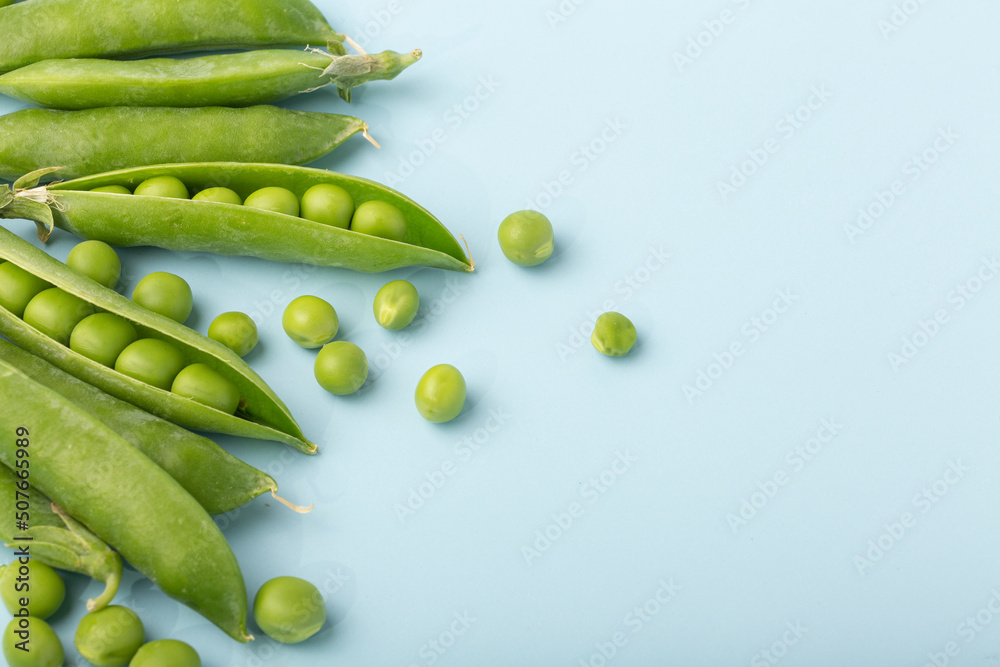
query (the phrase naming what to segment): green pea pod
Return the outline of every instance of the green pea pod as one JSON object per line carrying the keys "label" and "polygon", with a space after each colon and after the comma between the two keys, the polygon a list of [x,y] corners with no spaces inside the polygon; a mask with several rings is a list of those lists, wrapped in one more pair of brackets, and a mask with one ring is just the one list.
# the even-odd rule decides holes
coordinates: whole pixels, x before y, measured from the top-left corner
{"label": "green pea pod", "polygon": [[114,106],[162,106],[166,107],[243,106],[272,103],[325,86],[335,86],[346,101],[350,101],[351,89],[370,81],[392,79],[421,57],[419,49],[403,55],[390,50],[379,54],[336,55],[319,50],[262,49],[253,51],[182,59],[156,58],[133,60],[81,59],[61,59],[40,61],[0,76],[0,92],[20,100],[55,109],[83,109]]}
{"label": "green pea pod", "polygon": [[241,407],[232,415],[131,378],[81,355],[29,325],[4,308],[0,307],[0,332],[20,347],[43,358],[64,371],[122,400],[126,401],[166,420],[187,428],[282,442],[310,454],[316,452],[316,445],[307,441],[287,408],[262,379],[236,354],[224,346],[170,319],[142,308],[120,294],[78,273],[0,226],[0,257],[106,312],[115,314],[131,322],[142,338],[157,338],[175,345],[190,363],[204,363],[231,381],[241,393]]}
{"label": "green pea pod", "polygon": [[[0,217],[23,217],[37,221],[41,239],[46,239],[54,217],[54,224],[84,238],[102,240],[114,246],[151,245],[169,249],[205,251],[225,255],[253,256],[278,261],[342,267],[365,272],[376,272],[417,265],[469,272],[475,267],[451,233],[428,211],[404,195],[371,181],[320,169],[269,164],[208,163],[163,165],[123,170],[32,188],[30,179],[6,199],[0,186]],[[349,192],[357,205],[370,200],[386,201],[400,210],[406,219],[407,231],[402,243],[274,212],[226,203],[92,192],[92,188],[112,184],[125,185],[131,189],[144,180],[159,175],[172,175],[185,182],[192,191],[215,186],[230,187],[244,198],[261,187],[282,186],[300,197],[313,185],[324,183],[338,185]],[[26,201],[35,204],[48,201],[50,208],[6,212],[15,204]]]}
{"label": "green pea pod", "polygon": [[61,176],[78,176],[134,166],[176,162],[232,161],[300,164],[312,161],[328,153],[359,131],[367,136],[367,124],[354,117],[326,113],[298,111],[263,105],[243,108],[211,107],[182,108],[164,107],[107,107],[74,111],[65,111],[30,108],[0,116],[0,177],[12,179],[29,172],[56,165],[64,166]]}
{"label": "green pea pod", "polygon": [[0,462],[13,469],[19,459],[28,458],[29,482],[119,552],[124,559],[154,582],[162,591],[205,616],[233,638],[244,642],[253,639],[246,631],[247,599],[245,585],[236,557],[210,516],[171,476],[109,428],[59,394],[39,384],[0,359],[0,394],[8,398],[0,403]]}
{"label": "green pea pod", "polygon": [[[30,484],[30,473],[27,481],[19,479],[15,472],[0,464],[0,538],[6,546],[18,549],[27,545],[31,557],[55,568],[83,574],[103,583],[105,587],[100,595],[87,601],[87,611],[96,611],[108,605],[117,593],[123,570],[121,556],[79,522],[70,516]],[[28,528],[18,527],[17,517],[23,512],[27,519]],[[19,506],[28,510],[18,510]]]}
{"label": "green pea pod", "polygon": [[43,359],[0,339],[0,357],[35,381],[63,395],[109,427],[163,468],[189,492],[209,514],[221,514],[232,510],[269,491],[275,499],[297,511],[304,512],[311,508],[300,508],[277,495],[278,485],[272,477],[243,462],[212,441],[144,411],[60,370]]}
{"label": "green pea pod", "polygon": [[229,48],[258,48],[266,46],[300,46],[332,43],[342,49],[343,36],[332,29],[319,10],[307,0],[233,0],[226,2],[207,2],[203,0],[87,0],[33,0],[15,5],[0,17],[0,27],[5,37],[0,44],[0,72],[5,72],[37,61],[54,58],[150,55]]}

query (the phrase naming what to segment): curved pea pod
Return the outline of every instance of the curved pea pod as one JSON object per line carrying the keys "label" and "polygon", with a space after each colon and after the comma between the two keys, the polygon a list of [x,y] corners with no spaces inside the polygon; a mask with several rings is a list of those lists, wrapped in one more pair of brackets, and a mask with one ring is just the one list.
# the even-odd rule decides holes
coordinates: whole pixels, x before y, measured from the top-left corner
{"label": "curved pea pod", "polygon": [[[123,570],[121,557],[102,540],[31,485],[29,476],[23,480],[11,469],[0,464],[0,538],[6,546],[18,549],[28,545],[30,556],[52,567],[85,575],[105,584],[105,588],[100,595],[87,601],[87,611],[96,611],[108,605],[117,593]],[[28,517],[26,529],[19,528],[16,519],[22,513]],[[24,511],[18,507],[28,507]]]}
{"label": "curved pea pod", "polygon": [[334,86],[345,101],[350,101],[351,89],[370,81],[392,79],[421,57],[419,49],[405,54],[388,51],[377,54],[338,55],[319,50],[260,49],[244,52],[181,59],[155,58],[132,60],[86,59],[58,59],[41,61],[0,75],[0,92],[20,100],[55,109],[83,109],[113,106],[164,106],[168,107],[243,106],[272,103],[326,86]]}
{"label": "curved pea pod", "polygon": [[157,338],[175,345],[190,363],[204,363],[231,381],[240,392],[241,406],[231,415],[178,395],[141,382],[91,360],[35,329],[6,309],[0,306],[0,332],[20,347],[46,360],[66,372],[118,398],[166,420],[191,429],[282,442],[309,454],[317,452],[316,445],[308,441],[284,404],[263,380],[236,354],[224,346],[170,319],[142,308],[123,296],[74,271],[4,228],[0,227],[0,257],[103,310],[117,315],[131,322],[142,337]]}
{"label": "curved pea pod", "polygon": [[277,495],[278,485],[271,476],[241,461],[211,440],[159,418],[64,372],[46,361],[0,339],[0,358],[35,381],[59,393],[112,429],[165,470],[211,514],[221,514],[232,510],[269,491],[275,499],[297,511],[307,511],[311,508],[299,508]]}
{"label": "curved pea pod", "polygon": [[332,43],[342,49],[343,36],[332,29],[319,10],[308,0],[230,0],[226,2],[207,2],[203,0],[89,0],[83,4],[78,0],[34,0],[12,6],[0,16],[0,27],[5,37],[0,44],[0,73],[42,60],[54,58],[149,55],[229,48],[259,48],[265,46],[300,46]]}
{"label": "curved pea pod", "polygon": [[0,359],[0,394],[14,398],[0,402],[0,462],[9,467],[16,466],[19,450],[27,450],[30,463],[30,483],[119,552],[123,559],[152,580],[162,591],[205,616],[233,638],[245,642],[253,638],[246,632],[247,600],[245,584],[236,558],[217,526],[197,501],[161,468],[102,423],[64,397],[35,382]]}

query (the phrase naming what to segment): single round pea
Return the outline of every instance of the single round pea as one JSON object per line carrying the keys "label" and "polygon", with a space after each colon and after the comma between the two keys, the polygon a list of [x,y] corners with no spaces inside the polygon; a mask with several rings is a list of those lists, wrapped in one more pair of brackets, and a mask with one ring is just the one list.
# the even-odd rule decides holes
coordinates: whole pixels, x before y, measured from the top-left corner
{"label": "single round pea", "polygon": [[263,632],[273,639],[283,643],[297,643],[309,638],[321,629],[326,619],[325,602],[318,588],[310,582],[296,577],[282,576],[270,580],[261,586],[254,599],[253,610],[254,619]]}
{"label": "single round pea", "polygon": [[115,250],[107,244],[98,240],[87,240],[78,244],[69,252],[66,262],[68,266],[89,277],[104,286],[113,289],[118,283],[121,273],[121,262]]}
{"label": "single round pea", "polygon": [[[0,596],[4,605],[12,615],[22,608],[21,599],[28,601],[26,605],[29,615],[41,619],[49,618],[61,605],[65,598],[65,585],[59,574],[50,566],[34,558],[28,558],[26,563],[20,563],[18,559],[0,569]],[[27,584],[27,589],[17,589]]]}
{"label": "single round pea", "polygon": [[232,350],[241,357],[245,356],[258,344],[258,330],[252,318],[244,313],[235,311],[219,314],[210,325],[207,333],[208,337],[221,343]]}
{"label": "single round pea", "polygon": [[128,664],[144,642],[144,627],[138,615],[126,606],[110,605],[102,609],[84,615],[77,628],[74,639],[74,643],[77,649],[86,660],[97,667],[122,667]]}
{"label": "single round pea", "polygon": [[406,280],[395,280],[384,285],[377,293],[373,305],[373,309],[376,321],[385,329],[394,330],[401,330],[410,324],[416,316],[419,306],[419,296],[415,287]]}
{"label": "single round pea", "polygon": [[0,266],[0,305],[19,318],[23,317],[25,306],[38,294],[52,286],[48,283],[11,262],[3,262]]}
{"label": "single round pea", "polygon": [[301,217],[316,222],[344,229],[348,228],[355,211],[355,205],[353,197],[344,189],[336,185],[321,183],[311,187],[303,194],[301,202]]}
{"label": "single round pea", "polygon": [[174,345],[158,339],[144,338],[133,342],[122,351],[115,363],[115,370],[130,377],[158,388],[169,391],[174,379],[186,364],[183,355]]}
{"label": "single round pea", "polygon": [[212,187],[199,192],[192,197],[192,200],[234,204],[238,205],[242,205],[243,201],[239,195],[231,189],[224,187]]}
{"label": "single round pea", "polygon": [[173,198],[189,199],[189,191],[183,182],[178,178],[171,176],[157,176],[145,180],[136,187],[134,193],[134,195]]}
{"label": "single round pea", "polygon": [[319,384],[327,391],[336,395],[346,395],[356,392],[364,383],[368,374],[368,362],[365,354],[357,345],[344,341],[335,341],[324,346],[317,355],[314,365],[314,374]]}
{"label": "single round pea", "polygon": [[24,311],[23,321],[64,345],[68,345],[72,331],[81,320],[93,313],[95,309],[93,305],[61,289],[53,287],[41,292],[31,299]]}
{"label": "single round pea", "polygon": [[133,291],[132,300],[139,305],[183,324],[191,314],[193,307],[193,295],[190,287],[184,279],[176,275],[165,272],[154,272],[141,279]]}
{"label": "single round pea", "polygon": [[352,218],[350,228],[352,230],[361,233],[401,242],[405,237],[407,228],[405,219],[401,211],[391,204],[375,200],[366,202],[358,206]]}
{"label": "single round pea", "polygon": [[119,194],[132,194],[132,191],[126,187],[121,185],[109,185],[105,186],[90,189],[91,192],[99,192]]}
{"label": "single round pea", "polygon": [[[3,633],[2,648],[8,667],[62,667],[65,657],[62,645],[57,635],[48,623],[41,619],[30,616],[11,620]],[[29,639],[26,652],[17,646],[22,644],[26,637]]]}
{"label": "single round pea", "polygon": [[296,298],[286,306],[282,318],[282,326],[287,335],[300,346],[307,348],[317,348],[331,341],[335,336],[339,328],[339,320],[336,312],[332,305],[317,296],[305,295]]}
{"label": "single round pea", "polygon": [[107,367],[113,367],[116,361],[123,350],[138,339],[137,331],[130,322],[113,313],[96,313],[86,317],[77,324],[70,337],[69,346],[72,350]]}
{"label": "single round pea", "polygon": [[426,420],[436,423],[442,423],[452,420],[460,414],[465,402],[467,391],[466,382],[460,371],[452,365],[446,364],[440,364],[431,368],[422,376],[417,385],[415,393],[415,400],[418,411]]}
{"label": "single round pea", "polygon": [[270,186],[258,190],[250,194],[243,203],[246,206],[298,217],[299,213],[299,201],[295,194],[286,188]]}
{"label": "single round pea", "polygon": [[501,223],[498,230],[498,239],[504,255],[512,262],[521,266],[535,266],[547,260],[552,254],[554,247],[554,235],[552,225],[546,216],[534,210],[523,210],[508,215]]}
{"label": "single round pea", "polygon": [[238,406],[240,397],[239,391],[233,383],[206,364],[197,363],[186,366],[178,373],[171,386],[171,392],[224,412],[228,414],[233,414]]}
{"label": "single round pea", "polygon": [[592,345],[600,352],[608,356],[618,357],[626,355],[636,343],[637,335],[635,327],[629,319],[620,313],[610,311],[598,316],[591,338]]}
{"label": "single round pea", "polygon": [[142,646],[129,663],[129,667],[201,667],[202,663],[198,654],[191,646],[184,642],[172,639],[161,639],[152,641]]}

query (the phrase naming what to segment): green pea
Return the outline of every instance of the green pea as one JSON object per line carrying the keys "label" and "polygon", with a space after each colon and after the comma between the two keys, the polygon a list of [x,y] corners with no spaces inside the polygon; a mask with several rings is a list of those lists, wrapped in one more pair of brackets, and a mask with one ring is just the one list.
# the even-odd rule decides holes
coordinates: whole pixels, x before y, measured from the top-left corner
{"label": "green pea", "polygon": [[129,663],[129,667],[201,667],[202,663],[198,654],[191,646],[182,641],[171,639],[161,639],[152,641],[142,646]]}
{"label": "green pea", "polygon": [[403,241],[407,230],[406,221],[401,211],[391,204],[375,200],[366,202],[358,206],[352,218],[350,229],[357,232],[396,241]]}
{"label": "green pea", "polygon": [[[30,616],[11,620],[4,631],[2,642],[3,653],[7,661],[8,667],[62,667],[65,657],[61,642],[51,626],[44,620]],[[21,649],[27,639],[26,651]]]}
{"label": "green pea", "polygon": [[298,217],[299,213],[299,201],[295,194],[286,188],[272,186],[260,189],[250,194],[243,203],[246,206]]}
{"label": "green pea", "polygon": [[136,195],[145,196],[188,199],[189,195],[188,189],[181,180],[173,176],[156,176],[145,180],[136,187],[134,193]]}
{"label": "green pea", "polygon": [[592,345],[600,352],[608,356],[619,357],[626,355],[636,343],[637,335],[635,327],[629,319],[620,313],[610,311],[598,316],[591,338]]}
{"label": "green pea", "polygon": [[415,393],[415,400],[418,411],[426,420],[436,423],[448,422],[458,416],[461,412],[465,402],[467,391],[466,382],[460,371],[452,365],[446,364],[440,364],[431,368],[422,376],[417,385]]}
{"label": "green pea", "polygon": [[339,319],[333,306],[319,297],[304,295],[292,300],[285,309],[282,318],[282,326],[287,335],[300,346],[307,348],[317,348],[331,341],[335,336],[339,328]]}
{"label": "green pea", "polygon": [[109,605],[103,609],[84,615],[77,628],[74,638],[74,644],[81,655],[90,663],[99,667],[122,667],[128,664],[143,643],[145,634],[143,625],[136,613],[127,607],[116,605]]}
{"label": "green pea", "polygon": [[329,343],[323,347],[317,355],[314,365],[314,374],[319,384],[327,391],[336,395],[346,395],[356,392],[364,383],[368,374],[368,362],[365,354],[357,345],[343,340]]}
{"label": "green pea", "polygon": [[223,187],[212,187],[199,192],[192,197],[192,200],[205,201],[242,205],[243,201],[237,193],[231,189]]}
{"label": "green pea", "polygon": [[68,345],[72,331],[81,320],[94,312],[93,305],[61,289],[53,287],[40,292],[29,302],[24,311],[23,321],[64,345]]}
{"label": "green pea", "polygon": [[93,192],[99,192],[121,194],[132,194],[132,191],[126,187],[121,185],[109,185],[90,189]]}
{"label": "green pea", "polygon": [[310,582],[296,577],[282,576],[270,580],[263,584],[256,594],[253,606],[253,615],[258,626],[271,638],[282,643],[297,643],[309,638],[321,629],[326,619],[325,602],[318,588]]}
{"label": "green pea", "polygon": [[154,272],[141,279],[133,291],[132,300],[139,305],[183,324],[191,314],[193,307],[193,297],[191,289],[187,282],[182,278],[173,274],[164,272]]}
{"label": "green pea", "polygon": [[355,212],[355,205],[353,197],[344,189],[336,185],[321,183],[311,187],[303,194],[301,202],[301,217],[313,221],[339,228],[347,229]]}
{"label": "green pea", "polygon": [[65,596],[65,585],[59,574],[50,566],[34,558],[28,558],[26,563],[15,560],[9,564],[0,568],[0,597],[10,614],[16,614],[23,606],[27,607],[29,615],[41,619],[49,618],[63,603]]}
{"label": "green pea", "polygon": [[133,342],[122,351],[115,363],[115,370],[132,378],[161,389],[169,391],[176,376],[186,365],[182,353],[172,344],[158,339],[144,338]]}
{"label": "green pea", "polygon": [[244,313],[235,311],[219,314],[210,325],[207,333],[208,337],[221,343],[232,350],[241,357],[245,356],[258,344],[258,330],[252,318]]}
{"label": "green pea", "polygon": [[121,271],[121,262],[115,250],[105,243],[97,240],[87,240],[78,244],[69,252],[66,262],[68,266],[89,277],[106,287],[114,289],[120,279]]}
{"label": "green pea", "polygon": [[44,290],[50,288],[50,284],[10,262],[3,262],[0,266],[0,305],[19,318],[23,317],[25,307],[35,296]]}
{"label": "green pea", "polygon": [[202,363],[195,363],[185,367],[177,374],[171,386],[171,392],[224,412],[228,414],[235,414],[240,398],[239,389],[229,380],[207,365]]}
{"label": "green pea", "polygon": [[415,287],[406,280],[396,280],[385,284],[377,293],[374,301],[373,308],[376,321],[385,329],[394,330],[401,330],[410,324],[416,316],[419,306],[419,296]]}
{"label": "green pea", "polygon": [[535,266],[547,260],[552,254],[554,247],[554,235],[552,225],[546,216],[534,210],[523,210],[508,215],[501,223],[498,230],[498,239],[504,255],[512,262],[521,266]]}
{"label": "green pea", "polygon": [[113,367],[116,361],[123,350],[138,339],[137,331],[131,323],[117,315],[109,313],[96,313],[86,317],[77,324],[70,337],[69,346],[72,350],[107,367]]}

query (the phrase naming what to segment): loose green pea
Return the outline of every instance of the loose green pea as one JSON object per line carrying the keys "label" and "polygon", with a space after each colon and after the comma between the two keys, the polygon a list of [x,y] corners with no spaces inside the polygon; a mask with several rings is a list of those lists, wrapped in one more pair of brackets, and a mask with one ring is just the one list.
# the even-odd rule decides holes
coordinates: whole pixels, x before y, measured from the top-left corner
{"label": "loose green pea", "polygon": [[199,192],[192,197],[192,200],[205,201],[242,205],[243,201],[237,193],[229,188],[221,187],[212,187]]}
{"label": "loose green pea", "polygon": [[10,262],[3,262],[0,266],[0,305],[19,318],[23,317],[25,307],[35,296],[44,290],[51,288],[50,284]]}
{"label": "loose green pea", "polygon": [[373,309],[376,321],[385,329],[394,330],[401,330],[410,324],[416,316],[419,306],[419,296],[415,287],[406,280],[396,280],[386,284],[377,292],[373,305]]}
{"label": "loose green pea", "polygon": [[327,391],[336,395],[346,395],[356,392],[364,383],[368,374],[368,362],[365,354],[357,345],[344,341],[335,341],[324,346],[317,355],[314,365],[314,374],[319,384]]}
{"label": "loose green pea", "polygon": [[303,194],[301,202],[301,217],[313,221],[339,228],[347,229],[355,212],[355,205],[353,197],[344,189],[336,185],[320,183],[311,187]]}
{"label": "loose green pea", "polygon": [[286,188],[270,186],[258,190],[252,193],[246,198],[244,205],[250,207],[284,214],[297,217],[299,213],[299,201],[295,194]]}
{"label": "loose green pea", "polygon": [[[62,667],[65,657],[62,645],[57,635],[48,623],[40,618],[30,617],[14,618],[7,626],[3,634],[2,644],[3,652],[9,667]],[[27,639],[27,651],[20,648]]]}
{"label": "loose green pea", "polygon": [[244,313],[235,311],[223,313],[216,317],[210,325],[207,333],[208,337],[221,343],[235,352],[239,356],[244,357],[258,344],[258,330],[252,318]]}
{"label": "loose green pea", "polygon": [[86,240],[76,245],[69,253],[66,261],[67,265],[106,287],[114,289],[120,279],[121,271],[121,262],[115,250],[105,243],[97,240]]}
{"label": "loose green pea", "polygon": [[321,629],[326,619],[325,602],[318,588],[310,582],[296,577],[282,576],[270,580],[263,584],[256,594],[253,606],[254,618],[258,626],[271,638],[282,643],[297,643],[309,638]]}
{"label": "loose green pea", "polygon": [[65,596],[65,585],[59,574],[50,566],[34,558],[28,558],[26,564],[16,560],[0,569],[0,597],[9,612],[15,615],[24,605],[28,610],[29,615],[41,619],[49,618],[63,603]]}
{"label": "loose green pea", "polygon": [[68,345],[72,331],[81,320],[94,312],[93,305],[61,289],[53,287],[40,292],[29,302],[24,311],[23,321],[64,345]]}
{"label": "loose green pea", "polygon": [[191,289],[187,282],[182,278],[173,274],[164,272],[154,272],[141,279],[133,291],[132,301],[147,309],[165,316],[183,324],[191,314],[193,307],[193,297]]}
{"label": "loose green pea", "polygon": [[189,199],[189,192],[184,183],[174,176],[156,176],[145,180],[136,187],[134,193],[135,195],[172,198]]}
{"label": "loose green pea", "polygon": [[637,333],[634,325],[628,318],[617,312],[610,311],[598,316],[591,338],[592,345],[600,352],[608,356],[619,357],[626,355],[633,347],[637,340]]}
{"label": "loose green pea", "polygon": [[335,336],[339,328],[339,319],[333,306],[319,297],[305,295],[296,298],[287,305],[282,317],[282,326],[287,335],[300,346],[307,348],[317,348],[331,341]]}
{"label": "loose green pea", "polygon": [[131,323],[117,315],[110,313],[95,313],[81,320],[71,332],[69,347],[76,352],[107,367],[113,367],[123,350],[138,339],[138,333]]}
{"label": "loose green pea", "polygon": [[132,191],[126,187],[121,185],[110,185],[93,188],[89,191],[95,192],[99,192],[121,194],[132,194]]}
{"label": "loose green pea", "polygon": [[134,342],[124,349],[115,362],[115,370],[130,377],[158,388],[169,391],[176,376],[186,365],[182,353],[172,344],[158,339],[144,338]]}
{"label": "loose green pea", "polygon": [[391,204],[375,200],[366,202],[358,206],[352,218],[350,229],[357,232],[396,241],[402,241],[405,237],[407,228],[405,219],[401,211]]}
{"label": "loose green pea", "polygon": [[187,366],[178,373],[171,386],[171,392],[230,414],[235,413],[239,403],[240,396],[239,391],[233,383],[206,364],[196,363]]}
{"label": "loose green pea", "polygon": [[443,423],[452,420],[460,414],[465,402],[467,391],[466,382],[460,371],[452,365],[446,364],[440,364],[431,368],[422,376],[417,385],[415,393],[415,401],[418,411],[426,420],[436,423]]}
{"label": "loose green pea", "polygon": [[103,609],[86,614],[81,620],[75,633],[74,642],[77,649],[86,660],[97,667],[122,667],[128,664],[143,643],[145,637],[143,624],[138,616],[129,608],[117,605],[109,605]]}
{"label": "loose green pea", "polygon": [[521,266],[534,266],[542,263],[550,257],[554,248],[554,235],[552,226],[548,218],[539,212],[531,210],[523,210],[508,215],[501,223],[498,230],[498,239],[504,255],[512,262]]}
{"label": "loose green pea", "polygon": [[161,639],[152,641],[142,646],[129,663],[129,667],[201,667],[202,663],[199,656],[194,648],[182,641],[171,639]]}

